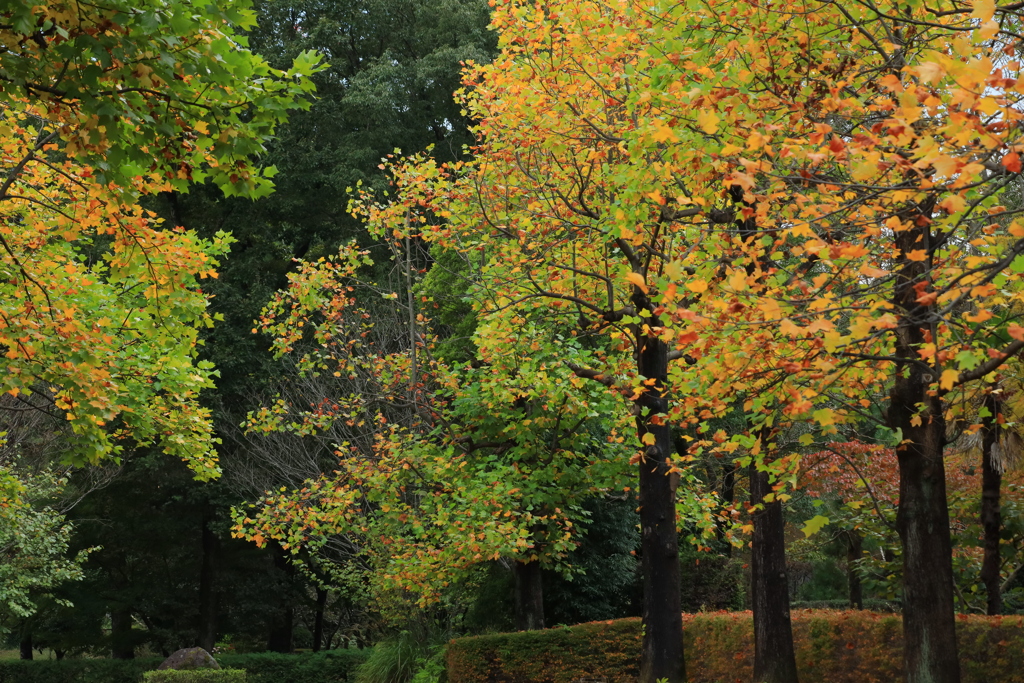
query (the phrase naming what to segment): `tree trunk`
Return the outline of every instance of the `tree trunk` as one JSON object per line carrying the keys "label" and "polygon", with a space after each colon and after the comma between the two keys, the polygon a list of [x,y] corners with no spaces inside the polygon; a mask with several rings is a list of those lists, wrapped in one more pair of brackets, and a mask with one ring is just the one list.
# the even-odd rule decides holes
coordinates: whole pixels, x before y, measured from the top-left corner
{"label": "tree trunk", "polygon": [[862,587],[856,562],[863,556],[862,537],[856,530],[846,532],[847,546],[848,586],[850,609],[863,610]]}
{"label": "tree trunk", "polygon": [[999,411],[999,402],[995,396],[989,393],[984,404],[990,414],[983,419],[982,476],[982,491],[980,521],[983,528],[983,546],[984,550],[981,573],[981,578],[986,588],[987,596],[987,614],[991,616],[1000,614],[1002,610],[1000,570],[1001,563],[1000,552],[1001,512],[1000,507],[1001,485],[1001,474],[993,460],[993,452],[999,440],[999,429],[997,416]]}
{"label": "tree trunk", "polygon": [[313,639],[312,648],[313,652],[320,652],[323,643],[325,610],[328,596],[328,592],[325,588],[317,587],[316,592],[317,597],[314,620]]}
{"label": "tree trunk", "polygon": [[[675,476],[669,474],[672,442],[669,426],[663,421],[669,405],[662,392],[667,381],[668,357],[666,344],[656,336],[644,336],[637,331],[635,339],[639,342],[638,369],[641,377],[655,381],[638,399],[639,414],[637,418],[638,436],[646,449],[639,463],[639,494],[641,529],[641,564],[644,588],[642,616],[643,632],[640,683],[655,683],[663,678],[669,683],[679,683],[685,680],[678,539],[675,510]],[[651,310],[646,295],[636,289],[633,298],[637,310]],[[656,315],[647,320],[650,328],[655,329],[661,324]]]}
{"label": "tree trunk", "polygon": [[752,506],[763,505],[763,509],[754,513],[751,561],[751,594],[753,611],[755,652],[753,682],[758,683],[798,683],[789,607],[788,580],[785,556],[784,520],[781,503],[777,500],[766,503],[763,498],[772,491],[768,473],[757,469],[756,464],[752,462],[749,471]]}
{"label": "tree trunk", "polygon": [[932,208],[914,205],[902,218],[916,227],[895,232],[896,245],[901,252],[894,294],[894,307],[900,317],[895,332],[895,354],[905,361],[895,369],[889,408],[889,426],[903,437],[897,450],[900,478],[900,494],[896,526],[903,546],[903,584],[904,674],[906,683],[959,683],[960,677],[954,615],[954,591],[948,511],[943,456],[945,433],[943,402],[936,391],[937,372],[922,363],[919,351],[931,334],[932,305],[919,304],[918,299],[927,288],[928,274],[926,262],[908,259],[907,255],[918,249],[931,254],[931,241],[926,219]]}
{"label": "tree trunk", "polygon": [[537,630],[545,628],[541,564],[537,561],[525,562],[516,561],[514,565],[516,626],[519,631]]}
{"label": "tree trunk", "polygon": [[19,645],[20,651],[20,660],[33,660],[33,643],[31,630],[26,626],[22,633]]}
{"label": "tree trunk", "polygon": [[267,650],[274,652],[291,653],[293,648],[293,631],[294,611],[291,598],[291,579],[293,568],[285,556],[284,552],[278,544],[272,544],[271,551],[274,565],[280,570],[283,576],[279,576],[281,588],[277,597],[278,607],[273,613],[273,621],[270,625],[267,644]]}
{"label": "tree trunk", "polygon": [[199,599],[199,618],[198,641],[199,646],[211,653],[216,643],[217,633],[217,598],[215,589],[216,564],[218,545],[218,539],[210,527],[212,516],[211,506],[205,504],[201,533],[202,558],[200,572]]}
{"label": "tree trunk", "polygon": [[126,660],[135,658],[132,631],[133,620],[130,608],[118,607],[111,611],[111,658]]}

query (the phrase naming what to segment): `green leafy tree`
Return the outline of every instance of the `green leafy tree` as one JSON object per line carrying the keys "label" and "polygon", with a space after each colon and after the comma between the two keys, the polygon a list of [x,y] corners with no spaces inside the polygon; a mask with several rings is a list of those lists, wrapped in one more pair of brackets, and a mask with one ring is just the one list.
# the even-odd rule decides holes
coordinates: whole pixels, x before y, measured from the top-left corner
{"label": "green leafy tree", "polygon": [[67,554],[72,528],[66,523],[64,513],[54,506],[67,482],[66,478],[51,469],[29,474],[20,468],[16,460],[4,462],[0,470],[0,585],[0,634],[5,634],[36,612],[39,601],[52,597],[54,588],[67,581],[76,581],[82,578],[82,565],[88,554],[86,550],[69,558]]}

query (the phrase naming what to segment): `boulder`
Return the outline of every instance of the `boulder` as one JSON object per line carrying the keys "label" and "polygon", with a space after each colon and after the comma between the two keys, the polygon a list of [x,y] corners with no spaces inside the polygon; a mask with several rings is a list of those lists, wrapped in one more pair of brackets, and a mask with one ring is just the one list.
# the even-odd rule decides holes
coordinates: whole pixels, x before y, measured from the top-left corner
{"label": "boulder", "polygon": [[173,653],[156,668],[160,670],[172,669],[177,670],[212,669],[220,669],[220,666],[209,652],[200,647],[194,647],[181,649]]}

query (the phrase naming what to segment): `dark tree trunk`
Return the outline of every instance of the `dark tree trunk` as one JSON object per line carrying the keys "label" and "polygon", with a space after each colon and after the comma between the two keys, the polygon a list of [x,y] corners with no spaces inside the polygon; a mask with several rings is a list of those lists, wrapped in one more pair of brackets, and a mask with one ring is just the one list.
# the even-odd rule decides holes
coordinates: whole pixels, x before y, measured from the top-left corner
{"label": "dark tree trunk", "polygon": [[291,653],[293,648],[293,610],[291,606],[279,610],[276,614],[276,620],[271,626],[268,637],[267,646],[267,651],[282,653]]}
{"label": "dark tree trunk", "polygon": [[199,616],[198,645],[209,652],[213,651],[217,636],[217,599],[215,588],[216,565],[218,546],[218,539],[210,527],[212,519],[212,511],[207,503],[204,512],[201,533],[202,561],[200,571],[199,600]]}
{"label": "dark tree trunk", "polygon": [[320,652],[323,643],[324,631],[324,619],[327,600],[328,596],[328,592],[325,588],[317,587],[316,592],[317,597],[314,620],[313,639],[312,648],[313,652]]}
{"label": "dark tree trunk", "polygon": [[111,658],[127,660],[135,658],[132,628],[133,621],[130,608],[119,607],[111,611]]}
{"label": "dark tree trunk", "polygon": [[273,621],[270,625],[267,644],[267,650],[274,652],[289,653],[293,651],[293,631],[294,611],[291,598],[291,577],[294,571],[283,550],[276,544],[272,544],[271,551],[274,565],[284,574],[279,577],[281,588],[277,597],[278,607],[273,613]]}
{"label": "dark tree trunk", "polygon": [[798,683],[789,607],[788,580],[785,556],[784,520],[780,501],[764,502],[764,497],[772,491],[768,472],[758,471],[755,463],[751,463],[749,470],[751,498],[751,506],[762,504],[764,509],[754,512],[751,561],[751,594],[753,611],[755,652],[753,682],[758,683]]}
{"label": "dark tree trunk", "polygon": [[534,561],[525,563],[517,561],[514,565],[516,625],[518,631],[538,630],[545,628],[542,577],[540,562]]}
{"label": "dark tree trunk", "polygon": [[859,532],[853,530],[846,532],[847,548],[848,585],[850,609],[863,610],[862,585],[857,567],[857,562],[863,556],[862,538]]}
{"label": "dark tree trunk", "polygon": [[[638,332],[635,338],[639,341],[638,368],[641,377],[655,381],[637,400],[642,413],[637,417],[638,434],[645,449],[639,464],[639,494],[641,529],[641,563],[644,589],[642,614],[643,636],[640,683],[653,683],[664,678],[669,683],[678,683],[685,680],[681,602],[680,570],[675,508],[675,476],[670,474],[670,459],[672,452],[672,441],[669,427],[665,421],[668,403],[662,392],[667,381],[668,357],[666,344],[656,336],[644,336]],[[633,298],[636,310],[650,310],[650,301],[637,289]],[[648,319],[650,328],[656,328],[661,324],[655,315]]]}
{"label": "dark tree trunk", "polygon": [[900,251],[893,303],[900,319],[895,334],[895,354],[906,360],[895,370],[889,410],[889,426],[902,434],[902,443],[897,449],[900,478],[900,489],[897,526],[903,549],[903,583],[904,675],[907,683],[959,683],[960,676],[954,614],[953,579],[949,522],[943,456],[945,433],[943,402],[936,391],[937,372],[924,365],[918,352],[930,334],[932,306],[919,304],[917,300],[927,288],[928,276],[926,261],[911,261],[905,256],[915,250],[932,251],[927,220],[932,208],[914,206],[902,218],[916,227],[895,232],[896,244]]}
{"label": "dark tree trunk", "polygon": [[20,653],[20,659],[25,660],[33,660],[33,643],[31,630],[26,627],[22,634],[19,645]]}
{"label": "dark tree trunk", "polygon": [[984,404],[990,414],[983,419],[982,476],[982,491],[980,519],[983,530],[983,546],[984,550],[981,573],[981,578],[986,588],[987,598],[986,611],[988,615],[999,615],[1002,610],[1000,575],[1001,558],[1000,553],[1001,515],[1000,505],[1001,489],[1001,474],[993,460],[993,452],[999,438],[999,428],[998,423],[999,401],[990,393]]}

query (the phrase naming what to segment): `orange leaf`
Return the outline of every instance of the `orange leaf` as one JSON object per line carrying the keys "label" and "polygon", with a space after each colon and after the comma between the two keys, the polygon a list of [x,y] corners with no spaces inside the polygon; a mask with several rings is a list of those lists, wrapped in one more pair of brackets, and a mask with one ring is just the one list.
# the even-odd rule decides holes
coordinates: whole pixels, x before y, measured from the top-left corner
{"label": "orange leaf", "polygon": [[1011,152],[1002,158],[1001,164],[1008,170],[1013,173],[1020,173],[1022,166],[1020,157],[1017,152]]}
{"label": "orange leaf", "polygon": [[642,275],[634,272],[628,272],[625,277],[628,281],[641,290],[644,294],[648,294],[648,288]]}

